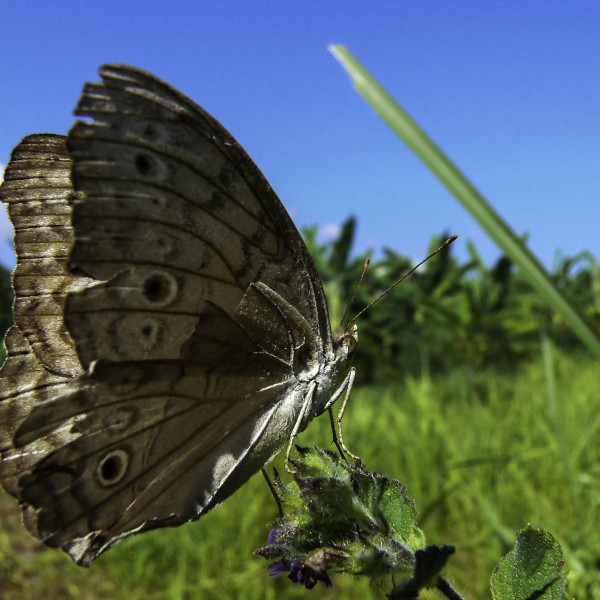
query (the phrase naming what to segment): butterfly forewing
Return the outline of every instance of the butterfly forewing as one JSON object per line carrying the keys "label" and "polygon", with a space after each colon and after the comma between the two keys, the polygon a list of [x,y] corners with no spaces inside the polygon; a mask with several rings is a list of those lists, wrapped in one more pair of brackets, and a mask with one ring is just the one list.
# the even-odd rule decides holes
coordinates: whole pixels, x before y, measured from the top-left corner
{"label": "butterfly forewing", "polygon": [[[94,278],[106,281],[88,292],[71,297],[67,320],[84,364],[103,358],[114,360],[172,357],[195,329],[208,300],[231,312],[237,307],[250,283],[260,280],[296,306],[308,321],[316,325],[319,337],[329,342],[329,329],[321,287],[301,238],[282,206],[252,161],[224,128],[188,99],[147,74],[125,67],[105,67],[100,70],[105,83],[86,87],[76,113],[96,120],[78,122],[69,135],[69,150],[74,162],[73,177],[76,189],[85,193],[85,200],[75,203],[73,221],[78,235],[71,257],[74,266]],[[117,318],[119,325],[116,339],[110,329]],[[141,341],[134,346],[127,342],[133,335]]]}
{"label": "butterfly forewing", "polygon": [[[284,445],[299,417],[303,428],[324,404],[322,396],[338,382],[348,352],[334,352],[322,286],[298,231],[261,173],[229,133],[198,106],[153,76],[130,67],[106,66],[101,69],[102,83],[86,85],[76,113],[92,119],[76,123],[65,142],[57,135],[30,151],[32,168],[12,177],[24,152],[14,154],[1,195],[10,206],[17,236],[18,265],[15,275],[17,325],[9,336],[9,358],[2,372],[2,480],[4,487],[21,501],[31,530],[49,545],[65,548],[78,563],[86,565],[118,540],[134,533],[197,518],[233,492]],[[23,277],[29,271],[41,274],[33,302]],[[58,180],[49,192],[37,183]],[[50,160],[50,145],[58,160]]]}

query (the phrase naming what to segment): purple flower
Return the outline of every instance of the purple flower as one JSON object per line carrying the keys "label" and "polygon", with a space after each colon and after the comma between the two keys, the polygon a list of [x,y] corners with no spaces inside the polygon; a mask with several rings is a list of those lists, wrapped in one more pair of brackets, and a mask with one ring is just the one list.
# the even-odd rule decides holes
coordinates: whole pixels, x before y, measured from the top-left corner
{"label": "purple flower", "polygon": [[269,546],[275,545],[279,536],[281,533],[281,528],[277,527],[274,527],[269,531],[267,541]]}
{"label": "purple flower", "polygon": [[269,576],[274,576],[289,572],[289,578],[292,582],[302,584],[308,589],[312,589],[318,581],[324,582],[327,588],[333,587],[333,583],[328,576],[325,569],[317,569],[307,564],[300,561],[290,561],[284,560],[271,564],[270,569]]}

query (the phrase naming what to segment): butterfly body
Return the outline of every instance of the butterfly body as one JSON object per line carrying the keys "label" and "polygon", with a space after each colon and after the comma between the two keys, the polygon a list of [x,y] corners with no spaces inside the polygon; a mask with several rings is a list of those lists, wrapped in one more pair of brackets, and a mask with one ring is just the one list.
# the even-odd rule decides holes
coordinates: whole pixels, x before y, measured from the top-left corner
{"label": "butterfly body", "polygon": [[332,336],[322,285],[299,233],[261,173],[232,136],[219,123],[185,97],[151,75],[130,67],[110,65],[101,68],[103,83],[86,85],[76,113],[93,119],[76,123],[67,137],[45,134],[26,137],[13,153],[0,194],[13,221],[18,259],[13,279],[15,290],[15,325],[6,337],[8,359],[0,374],[0,479],[5,489],[21,502],[27,527],[48,545],[65,549],[78,564],[87,565],[116,542],[137,532],[196,519],[231,494],[325,409],[343,381],[356,340],[355,332]]}

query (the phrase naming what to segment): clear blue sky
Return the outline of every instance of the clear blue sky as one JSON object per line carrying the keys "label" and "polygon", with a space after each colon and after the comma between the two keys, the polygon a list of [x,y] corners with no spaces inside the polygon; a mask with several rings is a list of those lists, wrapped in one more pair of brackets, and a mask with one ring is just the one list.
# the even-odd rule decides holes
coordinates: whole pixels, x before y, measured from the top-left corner
{"label": "clear blue sky", "polygon": [[[518,233],[529,232],[531,249],[549,266],[558,250],[570,256],[585,249],[600,257],[599,213],[600,189],[600,1],[431,1],[417,0],[377,2],[237,1],[118,1],[86,2],[63,0],[59,2],[3,2],[0,11],[1,92],[0,97],[0,163],[5,164],[14,145],[28,132],[66,132],[72,123],[72,111],[84,82],[97,79],[96,68],[104,62],[128,63],[150,70],[190,96],[223,123],[239,140],[266,175],[299,227],[315,223],[330,230],[352,213],[358,217],[357,249],[390,247],[415,259],[423,255],[431,235],[446,229],[461,236],[454,250],[464,257],[464,242],[471,238],[489,261],[498,253],[467,214],[353,91],[344,72],[326,49],[329,43],[345,43],[456,162]],[[0,261],[10,262],[10,229],[3,214],[0,220]]]}

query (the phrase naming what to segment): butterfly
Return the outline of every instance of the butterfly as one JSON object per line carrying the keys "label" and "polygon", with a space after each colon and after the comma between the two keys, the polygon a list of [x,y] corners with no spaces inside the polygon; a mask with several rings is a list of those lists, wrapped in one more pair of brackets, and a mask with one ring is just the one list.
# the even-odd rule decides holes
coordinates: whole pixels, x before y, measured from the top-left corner
{"label": "butterfly", "polygon": [[211,116],[175,89],[142,70],[118,64],[100,67],[101,82],[86,84],[75,112],[80,117],[67,136],[44,134],[27,136],[13,151],[0,192],[14,226],[17,263],[13,277],[15,324],[5,337],[8,356],[0,374],[0,479],[5,490],[20,501],[27,529],[49,546],[63,548],[78,565],[86,566],[115,543],[135,533],[196,520],[225,499],[276,455],[311,419],[329,409],[353,377],[349,366],[357,341],[356,329],[333,334],[320,278],[298,230],[262,174],[235,139]]}

